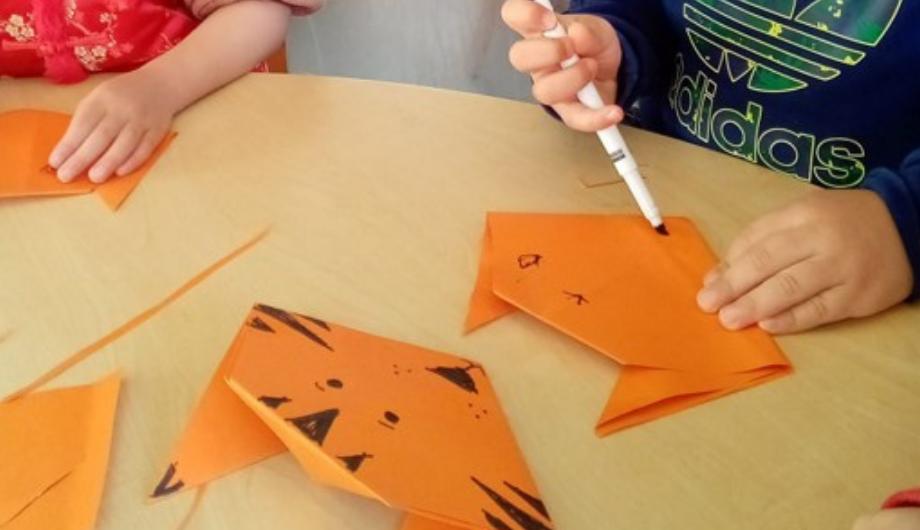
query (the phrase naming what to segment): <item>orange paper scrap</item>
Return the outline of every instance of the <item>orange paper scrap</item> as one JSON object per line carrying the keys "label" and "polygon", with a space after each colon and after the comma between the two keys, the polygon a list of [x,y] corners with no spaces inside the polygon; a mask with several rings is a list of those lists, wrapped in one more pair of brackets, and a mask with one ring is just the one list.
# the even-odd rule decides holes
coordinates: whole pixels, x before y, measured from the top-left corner
{"label": "orange paper scrap", "polygon": [[471,301],[465,329],[469,332],[519,309],[622,364],[619,380],[595,428],[601,436],[673,413],[790,373],[792,368],[771,337],[757,328],[733,332],[723,329],[715,316],[702,313],[694,301],[704,275],[717,261],[691,221],[679,217],[665,220],[671,236],[658,235],[643,218],[632,216],[489,213],[479,272]]}
{"label": "orange paper scrap", "polygon": [[105,184],[93,184],[85,173],[67,185],[59,181],[54,172],[48,165],[48,160],[53,149],[65,133],[70,121],[70,116],[61,113],[38,110],[19,110],[0,113],[0,158],[4,165],[3,176],[0,180],[0,198],[71,195],[95,192],[113,211],[118,208],[165,151],[175,136],[175,132],[168,135],[143,165],[129,175],[110,178]]}
{"label": "orange paper scrap", "polygon": [[270,229],[266,228],[234,250],[198,273],[159,302],[136,315],[101,338],[82,348],[64,359],[27,385],[7,396],[1,402],[9,402],[19,399],[46,384],[68,370],[138,327],[155,316],[171,304],[183,296],[189,291],[241,255],[248,251],[268,235]]}
{"label": "orange paper scrap", "polygon": [[36,393],[14,402],[0,404],[0,527],[4,530],[91,530],[94,526],[104,486],[121,377],[114,374],[92,385]]}
{"label": "orange paper scrap", "polygon": [[203,484],[219,476],[288,449],[313,480],[379,501],[407,513],[403,530],[511,529],[516,530],[548,530],[553,526],[484,369],[472,361],[378,337],[264,305],[254,307],[215,375],[152,496],[161,497]]}

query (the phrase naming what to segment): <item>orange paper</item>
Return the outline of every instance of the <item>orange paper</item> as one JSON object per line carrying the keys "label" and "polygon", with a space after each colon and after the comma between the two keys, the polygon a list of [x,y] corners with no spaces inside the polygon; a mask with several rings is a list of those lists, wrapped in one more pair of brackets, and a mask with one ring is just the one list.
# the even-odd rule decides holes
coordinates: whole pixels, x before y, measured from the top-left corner
{"label": "orange paper", "polygon": [[237,336],[206,393],[153,496],[165,496],[205,482],[282,450],[279,443],[293,454],[310,476],[320,482],[374,499],[408,513],[403,530],[497,529],[548,530],[552,524],[483,367],[471,361],[367,334],[261,304],[255,307]]}
{"label": "orange paper", "polygon": [[702,313],[694,301],[704,275],[717,260],[689,219],[666,219],[671,236],[659,236],[642,218],[633,216],[516,214],[493,213],[488,215],[479,275],[472,296],[466,327],[468,332],[519,309],[623,364],[620,379],[595,429],[602,435],[658,418],[792,372],[790,365],[771,337],[757,328],[733,332],[723,329],[715,316]]}
{"label": "orange paper", "polygon": [[165,151],[175,136],[175,132],[168,135],[143,165],[130,174],[120,177],[113,177],[103,184],[93,184],[85,174],[66,184],[60,182],[47,164],[52,150],[64,135],[70,122],[70,115],[40,110],[18,110],[0,114],[0,158],[4,165],[3,177],[0,181],[0,198],[71,195],[94,192],[114,211],[118,208]]}
{"label": "orange paper", "polygon": [[197,274],[156,304],[136,315],[101,338],[75,352],[24,387],[5,397],[2,402],[10,402],[18,399],[41,387],[71,368],[149,320],[203,281],[260,242],[268,233],[270,229],[265,229],[233,251],[224,256],[208,267]]}
{"label": "orange paper", "polygon": [[92,530],[103,491],[120,383],[120,376],[112,375],[93,385],[62,389],[33,394],[15,402],[0,404],[0,519],[0,528],[7,530]]}

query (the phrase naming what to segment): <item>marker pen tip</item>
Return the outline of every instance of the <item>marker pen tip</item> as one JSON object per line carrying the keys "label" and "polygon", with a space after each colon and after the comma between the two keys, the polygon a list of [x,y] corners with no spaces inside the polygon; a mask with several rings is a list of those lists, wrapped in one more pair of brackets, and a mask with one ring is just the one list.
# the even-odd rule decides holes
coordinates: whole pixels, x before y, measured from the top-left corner
{"label": "marker pen tip", "polygon": [[656,232],[662,235],[667,236],[669,235],[669,232],[664,224],[662,224],[655,227]]}

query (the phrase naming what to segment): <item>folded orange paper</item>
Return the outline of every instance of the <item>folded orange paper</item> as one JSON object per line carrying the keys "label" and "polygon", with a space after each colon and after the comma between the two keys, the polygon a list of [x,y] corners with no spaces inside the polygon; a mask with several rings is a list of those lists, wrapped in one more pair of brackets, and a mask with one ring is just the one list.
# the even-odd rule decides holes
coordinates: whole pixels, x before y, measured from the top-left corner
{"label": "folded orange paper", "polygon": [[153,495],[164,496],[198,485],[287,449],[314,480],[370,498],[406,512],[403,530],[499,529],[549,530],[552,524],[484,369],[474,362],[333,325],[317,319],[259,304],[252,310],[206,392]]}
{"label": "folded orange paper", "polygon": [[4,530],[91,530],[94,526],[103,491],[120,383],[120,376],[112,375],[93,385],[35,393],[13,402],[0,404],[0,527]]}
{"label": "folded orange paper", "polygon": [[694,301],[704,275],[717,260],[689,219],[677,218],[666,219],[671,236],[658,235],[642,218],[633,216],[489,213],[478,278],[474,289],[465,328],[468,332],[519,309],[623,364],[618,382],[595,428],[601,436],[673,413],[790,373],[791,366],[770,336],[756,328],[733,332],[723,329],[715,316],[702,313]]}
{"label": "folded orange paper", "polygon": [[0,179],[0,198],[71,195],[95,192],[113,211],[118,208],[165,151],[176,134],[169,134],[144,164],[132,173],[121,177],[113,177],[103,184],[93,184],[85,173],[67,185],[57,179],[54,170],[48,166],[48,160],[53,149],[65,133],[70,121],[70,116],[60,113],[31,109],[0,113],[0,158],[3,162],[3,175]]}

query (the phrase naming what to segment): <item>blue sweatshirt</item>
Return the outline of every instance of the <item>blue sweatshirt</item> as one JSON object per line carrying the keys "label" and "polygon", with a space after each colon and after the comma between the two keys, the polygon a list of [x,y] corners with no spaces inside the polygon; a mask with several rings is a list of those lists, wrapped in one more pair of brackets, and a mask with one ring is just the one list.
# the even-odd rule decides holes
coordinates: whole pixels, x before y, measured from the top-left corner
{"label": "blue sweatshirt", "polygon": [[596,14],[608,20],[619,34],[624,56],[620,72],[618,99],[636,125],[711,148],[762,165],[796,179],[829,188],[867,188],[883,197],[898,227],[914,272],[913,299],[920,293],[920,115],[920,0],[571,0],[570,13]]}

